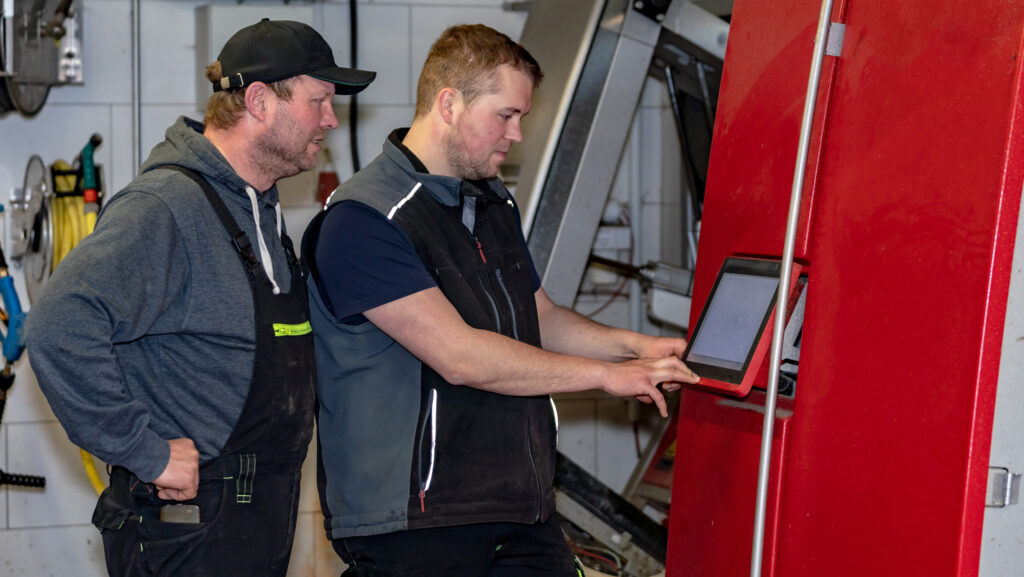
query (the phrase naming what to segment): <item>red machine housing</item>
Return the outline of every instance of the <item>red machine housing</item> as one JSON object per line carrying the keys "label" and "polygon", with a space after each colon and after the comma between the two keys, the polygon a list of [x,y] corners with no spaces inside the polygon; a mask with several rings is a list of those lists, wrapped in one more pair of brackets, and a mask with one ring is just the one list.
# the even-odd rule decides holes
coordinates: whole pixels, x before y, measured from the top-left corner
{"label": "red machine housing", "polygon": [[[977,576],[978,571],[993,413],[1012,256],[1024,175],[1021,74],[1024,3],[981,0],[974,2],[863,2],[836,0],[831,21],[845,23],[845,39],[839,57],[826,56],[818,94],[795,255],[808,277],[799,374],[794,398],[781,398],[776,418],[762,575],[779,577]],[[721,264],[730,254],[781,256],[804,101],[821,3],[815,0],[736,0],[718,105],[697,262],[690,327],[694,325]],[[749,576],[764,395],[756,390],[742,400],[695,389],[682,392],[670,518],[667,576]]]}

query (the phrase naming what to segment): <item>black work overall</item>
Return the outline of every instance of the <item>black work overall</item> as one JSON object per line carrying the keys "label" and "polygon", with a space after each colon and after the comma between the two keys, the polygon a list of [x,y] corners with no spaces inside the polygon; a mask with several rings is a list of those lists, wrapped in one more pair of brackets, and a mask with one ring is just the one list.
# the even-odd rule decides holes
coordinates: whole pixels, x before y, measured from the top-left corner
{"label": "black work overall", "polygon": [[315,381],[313,338],[308,326],[309,312],[302,274],[288,236],[282,235],[292,277],[292,292],[276,295],[248,241],[212,187],[201,175],[180,169],[200,185],[233,240],[248,275],[254,303],[256,342],[251,388],[239,418],[219,457],[201,465],[198,496],[187,503],[200,506],[200,523],[160,522],[160,507],[177,503],[158,498],[154,487],[122,468],[116,467],[111,472],[111,485],[100,498],[92,521],[102,530],[108,570],[111,576],[212,576],[283,577],[287,571],[297,515],[301,468],[312,434]]}

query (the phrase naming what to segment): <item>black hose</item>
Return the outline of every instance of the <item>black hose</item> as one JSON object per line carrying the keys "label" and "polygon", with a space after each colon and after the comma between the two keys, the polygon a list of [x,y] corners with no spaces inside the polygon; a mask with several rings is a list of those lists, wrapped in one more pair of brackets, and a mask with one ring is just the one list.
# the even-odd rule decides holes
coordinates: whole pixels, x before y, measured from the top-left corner
{"label": "black hose", "polygon": [[[350,147],[352,161],[353,173],[358,172],[361,167],[358,144],[358,103],[357,95],[353,94],[350,98],[349,115],[349,125]],[[354,69],[358,67],[358,31],[357,2],[354,0],[350,0],[349,4],[350,26],[350,67]]]}

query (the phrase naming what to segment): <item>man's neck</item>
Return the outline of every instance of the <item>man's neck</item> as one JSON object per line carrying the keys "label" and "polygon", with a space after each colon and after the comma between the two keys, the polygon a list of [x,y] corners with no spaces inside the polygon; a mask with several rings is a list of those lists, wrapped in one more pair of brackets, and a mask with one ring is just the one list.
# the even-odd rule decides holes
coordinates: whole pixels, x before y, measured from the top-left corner
{"label": "man's neck", "polygon": [[230,129],[224,130],[207,126],[203,134],[225,158],[236,173],[245,181],[255,188],[260,194],[274,186],[274,179],[269,176],[254,163],[254,158],[249,147],[249,139],[234,133]]}
{"label": "man's neck", "polygon": [[432,117],[416,118],[401,143],[418,158],[432,175],[454,176],[445,158],[443,146],[439,143],[443,142],[443,134],[439,128],[433,125]]}

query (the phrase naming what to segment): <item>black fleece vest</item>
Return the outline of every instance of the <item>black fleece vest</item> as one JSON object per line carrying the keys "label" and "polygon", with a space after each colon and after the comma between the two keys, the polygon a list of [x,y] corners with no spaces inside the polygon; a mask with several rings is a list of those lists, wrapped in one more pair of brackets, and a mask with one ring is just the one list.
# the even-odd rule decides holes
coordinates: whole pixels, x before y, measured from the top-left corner
{"label": "black fleece vest", "polygon": [[[420,364],[419,407],[411,455],[404,527],[410,529],[485,522],[533,522],[547,519],[554,510],[553,485],[557,427],[550,396],[517,397],[497,394],[465,386],[452,386],[426,364]],[[530,261],[522,236],[516,208],[503,188],[500,195],[488,182],[462,183],[461,204],[449,207],[437,201],[424,186],[408,197],[365,175],[366,180],[343,187],[335,202],[362,202],[386,216],[407,235],[420,258],[440,289],[469,326],[498,333],[540,347],[540,335]],[[379,383],[380,395],[403,394],[388,383]],[[318,216],[306,232],[317,237]],[[359,439],[340,439],[331,442],[360,443]],[[315,251],[310,247],[303,247],[307,258]],[[349,532],[343,527],[336,527],[335,535]],[[330,515],[345,516],[346,511],[330,511]],[[325,384],[333,390],[344,383]],[[445,335],[438,333],[435,337],[443,343]]]}
{"label": "black fleece vest", "polygon": [[[468,498],[483,507],[502,507],[501,500],[512,495],[536,494],[536,508],[508,520],[525,521],[547,518],[552,508],[551,492],[555,449],[552,410],[549,397],[509,397],[466,387],[451,386],[428,366],[423,366],[421,419],[417,428],[420,438],[415,455],[419,462],[414,464],[411,494],[417,496],[429,471],[429,427],[431,392],[436,392],[438,403],[436,466],[423,502],[410,500],[409,527],[436,525],[431,513],[438,508],[443,517],[457,516],[464,522],[475,522],[484,511],[463,510]],[[481,189],[464,182],[461,207],[446,207],[437,202],[424,190],[394,214],[393,221],[405,231],[434,280],[465,321],[475,328],[489,330],[538,347],[541,343],[530,266],[513,205],[481,182]]]}

